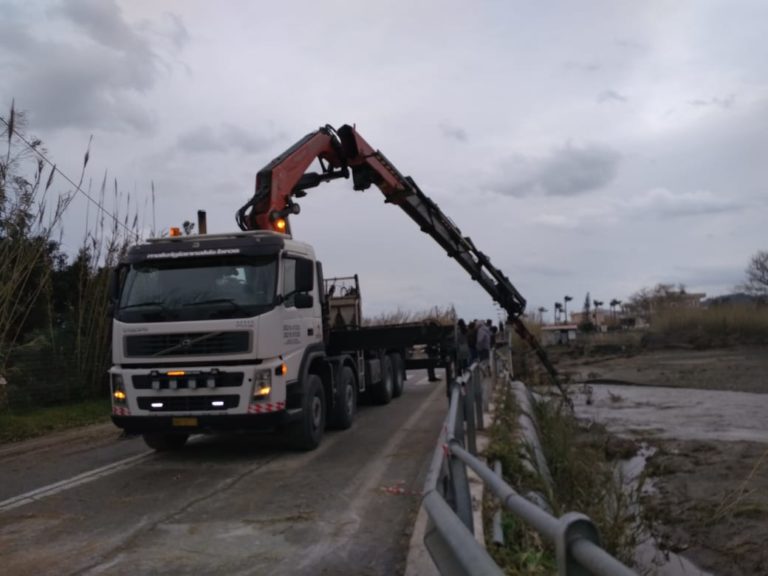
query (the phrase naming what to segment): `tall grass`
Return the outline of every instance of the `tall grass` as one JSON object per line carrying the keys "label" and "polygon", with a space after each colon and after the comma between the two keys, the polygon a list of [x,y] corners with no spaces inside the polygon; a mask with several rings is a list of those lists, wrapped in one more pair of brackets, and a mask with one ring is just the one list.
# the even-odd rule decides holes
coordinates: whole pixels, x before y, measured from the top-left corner
{"label": "tall grass", "polygon": [[[92,397],[104,391],[110,351],[110,321],[107,314],[109,271],[129,244],[138,236],[138,215],[128,218],[132,211],[130,195],[123,197],[114,182],[114,211],[125,201],[125,215],[120,219],[107,216],[104,210],[89,210],[79,252],[71,263],[59,247],[63,232],[63,219],[84,181],[91,149],[86,150],[79,180],[74,189],[55,192],[55,165],[49,169],[36,152],[45,153],[41,140],[24,135],[24,118],[12,107],[9,115],[0,126],[5,152],[0,154],[0,375],[6,382],[4,399],[11,409]],[[106,202],[107,178],[105,173],[96,201],[102,207]],[[88,184],[89,197],[94,197]]]}
{"label": "tall grass", "polygon": [[[496,397],[497,406],[486,456],[489,461],[500,460],[505,478],[520,495],[535,492],[546,495],[553,514],[558,517],[569,511],[579,511],[590,517],[599,529],[602,547],[627,564],[631,564],[637,537],[637,490],[625,492],[623,480],[613,459],[630,457],[635,450],[612,440],[604,429],[594,426],[586,431],[561,402],[538,401],[534,405],[540,440],[553,481],[551,489],[523,463],[532,459],[526,447],[522,445],[518,421],[519,409],[508,386],[499,386]],[[520,575],[556,573],[555,551],[553,544],[544,539],[527,524],[511,513],[503,511],[502,517],[505,545],[490,547],[493,557],[503,568],[506,574]],[[485,504],[485,518],[490,518],[495,506],[487,497]]]}
{"label": "tall grass", "polygon": [[649,342],[663,344],[685,344],[700,348],[704,348],[742,344],[768,344],[768,306],[748,305],[725,305],[707,308],[672,308],[664,310],[653,317],[649,331],[652,337]]}
{"label": "tall grass", "polygon": [[[137,211],[131,205],[130,193],[125,196],[125,210],[121,225],[119,209],[123,199],[115,179],[113,185],[113,203],[115,210],[111,219],[102,211],[97,212],[93,224],[88,221],[80,253],[83,264],[79,269],[77,306],[75,312],[75,324],[77,328],[75,351],[77,371],[87,388],[96,391],[106,382],[105,374],[110,364],[111,336],[111,319],[108,315],[110,269],[114,268],[133,240],[138,237],[139,224]],[[107,174],[105,173],[101,184],[98,200],[100,205],[104,206],[107,186]]]}
{"label": "tall grass", "polygon": [[49,191],[53,183],[55,171],[52,167],[46,175],[43,161],[33,157],[35,150],[43,150],[42,143],[39,139],[29,138],[30,145],[20,142],[17,133],[23,131],[25,123],[24,115],[16,113],[13,104],[8,119],[0,124],[0,136],[5,141],[6,151],[0,157],[0,375],[5,371],[10,352],[22,333],[36,302],[49,286],[51,266],[52,239],[72,198],[71,194],[58,195],[52,209],[47,204]]}
{"label": "tall grass", "polygon": [[453,305],[443,307],[437,306],[424,310],[418,311],[413,311],[403,310],[399,308],[394,311],[382,313],[376,316],[364,319],[363,325],[372,326],[398,324],[421,322],[433,322],[443,325],[453,325],[457,320],[456,312]]}

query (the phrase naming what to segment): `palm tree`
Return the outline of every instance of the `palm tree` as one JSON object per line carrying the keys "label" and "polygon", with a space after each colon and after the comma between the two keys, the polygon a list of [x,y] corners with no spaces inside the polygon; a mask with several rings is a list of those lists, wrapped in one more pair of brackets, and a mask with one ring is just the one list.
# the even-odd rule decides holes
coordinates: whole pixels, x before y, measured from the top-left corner
{"label": "palm tree", "polygon": [[617,309],[622,303],[622,301],[615,298],[611,300],[609,304],[611,308],[613,321],[614,320],[615,322],[616,318]]}
{"label": "palm tree", "polygon": [[543,314],[548,311],[544,306],[538,308],[539,316],[539,321],[542,326],[544,322],[543,318]]}
{"label": "palm tree", "polygon": [[569,322],[568,321],[567,310],[567,304],[568,302],[573,300],[574,299],[570,296],[566,295],[564,297],[564,304],[563,309],[564,311],[565,323]]}
{"label": "palm tree", "polygon": [[563,309],[563,305],[559,302],[555,302],[554,307],[554,323],[557,324],[560,322],[560,315]]}
{"label": "palm tree", "polygon": [[594,317],[594,321],[595,325],[598,325],[598,315],[599,307],[603,305],[604,303],[605,302],[601,301],[595,299],[594,301],[593,299],[594,309],[593,315]]}

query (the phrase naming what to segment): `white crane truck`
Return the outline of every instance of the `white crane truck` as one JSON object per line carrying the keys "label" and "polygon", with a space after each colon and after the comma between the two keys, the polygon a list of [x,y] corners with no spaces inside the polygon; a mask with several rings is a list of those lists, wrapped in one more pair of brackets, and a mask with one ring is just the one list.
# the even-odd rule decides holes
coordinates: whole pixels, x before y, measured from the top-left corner
{"label": "white crane truck", "polygon": [[[132,247],[113,274],[110,292],[113,317],[111,385],[113,423],[129,432],[143,434],[148,445],[160,451],[181,448],[193,432],[271,427],[285,428],[299,448],[313,449],[320,443],[326,424],[345,429],[352,425],[359,394],[366,393],[381,405],[402,394],[406,365],[417,368],[418,362],[405,359],[405,350],[418,343],[439,347],[440,364],[448,367],[454,328],[427,324],[365,327],[361,323],[360,289],[357,277],[326,279],[310,245],[291,238],[288,217],[300,212],[294,200],[322,182],[352,176],[356,191],[376,185],[390,202],[401,208],[479,283],[509,313],[509,322],[529,342],[558,382],[542,348],[520,320],[526,302],[506,277],[409,178],[403,176],[351,126],[343,126],[337,133],[329,125],[309,134],[257,173],[255,195],[236,213],[240,231],[227,234],[175,235]],[[322,172],[305,172],[316,159]]]}

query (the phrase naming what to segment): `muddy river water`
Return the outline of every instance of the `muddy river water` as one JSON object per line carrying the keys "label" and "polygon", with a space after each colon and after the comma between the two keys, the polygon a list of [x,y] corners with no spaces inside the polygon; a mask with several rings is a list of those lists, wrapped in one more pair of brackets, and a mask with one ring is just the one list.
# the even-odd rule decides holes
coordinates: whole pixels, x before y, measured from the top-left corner
{"label": "muddy river water", "polygon": [[600,383],[577,387],[579,392],[573,396],[578,416],[600,422],[611,432],[618,435],[646,438],[652,437],[679,440],[745,441],[768,443],[768,394],[645,386]]}
{"label": "muddy river water", "polygon": [[[662,478],[646,481],[645,490],[654,492],[653,497],[661,499],[669,517],[681,519],[680,525],[672,529],[670,539],[686,543],[680,547],[695,563],[681,555],[659,550],[657,539],[645,533],[636,552],[636,561],[644,573],[663,576],[725,574],[765,574],[763,560],[758,558],[746,566],[728,559],[734,554],[743,558],[744,551],[753,557],[764,536],[760,514],[753,518],[734,516],[716,526],[702,528],[712,516],[706,507],[720,509],[734,489],[743,491],[745,515],[766,507],[759,485],[765,470],[757,470],[765,456],[757,456],[768,449],[768,395],[745,392],[664,387],[601,382],[572,387],[576,413],[580,419],[602,423],[612,434],[638,440],[644,448],[625,466],[625,479],[631,487],[648,461],[657,451],[656,446],[668,453],[659,455],[669,469]],[[740,546],[746,546],[742,553],[735,552]],[[706,566],[711,571],[704,571],[698,566]]]}

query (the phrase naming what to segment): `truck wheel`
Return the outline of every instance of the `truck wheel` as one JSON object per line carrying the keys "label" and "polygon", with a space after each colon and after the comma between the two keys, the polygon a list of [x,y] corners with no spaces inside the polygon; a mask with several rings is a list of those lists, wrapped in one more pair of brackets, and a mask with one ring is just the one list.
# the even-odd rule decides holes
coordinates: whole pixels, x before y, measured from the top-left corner
{"label": "truck wheel", "polygon": [[390,357],[385,355],[382,359],[381,373],[382,379],[375,387],[372,394],[374,401],[378,404],[384,405],[389,403],[393,396],[393,367]]}
{"label": "truck wheel", "polygon": [[182,433],[153,432],[143,434],[143,438],[146,444],[151,448],[157,451],[172,451],[181,449],[186,443],[190,434]]}
{"label": "truck wheel", "polygon": [[356,410],[356,380],[353,370],[347,366],[343,366],[340,376],[340,383],[337,390],[332,416],[332,423],[334,428],[341,429],[348,429],[352,424]]}
{"label": "truck wheel", "polygon": [[302,404],[302,419],[294,425],[292,436],[292,443],[298,450],[307,451],[315,449],[320,443],[324,432],[326,415],[326,405],[323,387],[320,377],[314,374],[309,374],[307,378],[307,384]]}
{"label": "truck wheel", "polygon": [[393,376],[393,383],[392,394],[393,398],[397,398],[402,395],[404,388],[404,383],[403,366],[401,357],[399,354],[395,353],[389,356],[391,360]]}

